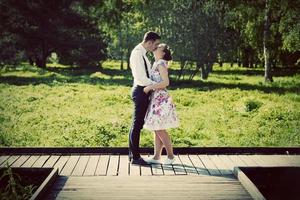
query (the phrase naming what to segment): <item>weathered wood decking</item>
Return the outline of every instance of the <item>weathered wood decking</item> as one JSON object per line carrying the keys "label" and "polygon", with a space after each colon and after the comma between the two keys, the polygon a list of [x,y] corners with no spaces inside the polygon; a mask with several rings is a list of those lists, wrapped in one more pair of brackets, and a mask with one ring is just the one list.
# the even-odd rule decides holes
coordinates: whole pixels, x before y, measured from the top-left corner
{"label": "weathered wood decking", "polygon": [[200,177],[196,176],[131,176],[126,177],[110,176],[96,176],[84,177],[73,176],[69,177],[60,177],[55,184],[50,194],[45,199],[70,199],[74,200],[91,199],[102,199],[106,200],[115,199],[140,200],[149,199],[150,200],[156,199],[163,200],[174,199],[182,200],[189,199],[201,199],[205,200],[210,199],[224,199],[228,200],[243,199],[253,199],[237,180],[223,177],[205,176]]}
{"label": "weathered wood decking", "polygon": [[177,161],[172,165],[167,166],[163,165],[152,165],[148,167],[133,165],[128,162],[128,156],[115,154],[72,154],[68,155],[64,154],[59,154],[47,155],[44,154],[40,155],[0,155],[0,166],[3,167],[7,164],[13,167],[53,167],[59,169],[59,174],[63,176],[134,176],[169,175],[201,175],[224,176],[233,176],[233,168],[236,166],[300,166],[300,155],[224,155],[192,154],[176,155]]}
{"label": "weathered wood decking", "polygon": [[[250,195],[233,175],[233,168],[237,166],[300,166],[300,154],[289,155],[281,154],[274,155],[248,154],[213,154],[193,153],[193,154],[181,152],[176,154],[177,162],[170,166],[161,165],[139,166],[130,164],[127,155],[119,154],[115,152],[111,154],[107,153],[82,153],[45,153],[29,153],[25,154],[14,152],[10,154],[6,151],[0,154],[0,166],[3,167],[7,164],[14,167],[49,167],[58,168],[60,177],[58,178],[48,196],[47,199],[148,199],[172,199],[176,198],[181,199],[251,199]],[[144,154],[143,157],[148,157],[150,154]]]}

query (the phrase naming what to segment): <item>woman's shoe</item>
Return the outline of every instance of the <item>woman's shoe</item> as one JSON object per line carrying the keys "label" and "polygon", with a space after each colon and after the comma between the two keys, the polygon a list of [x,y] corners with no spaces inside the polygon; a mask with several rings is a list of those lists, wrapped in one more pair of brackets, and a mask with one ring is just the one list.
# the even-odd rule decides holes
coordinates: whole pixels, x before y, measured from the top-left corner
{"label": "woman's shoe", "polygon": [[165,160],[163,164],[166,165],[170,165],[174,163],[175,161],[175,156],[173,159],[167,158]]}
{"label": "woman's shoe", "polygon": [[144,160],[148,163],[155,164],[161,164],[161,161],[159,160],[157,160],[152,157],[153,158],[147,158]]}

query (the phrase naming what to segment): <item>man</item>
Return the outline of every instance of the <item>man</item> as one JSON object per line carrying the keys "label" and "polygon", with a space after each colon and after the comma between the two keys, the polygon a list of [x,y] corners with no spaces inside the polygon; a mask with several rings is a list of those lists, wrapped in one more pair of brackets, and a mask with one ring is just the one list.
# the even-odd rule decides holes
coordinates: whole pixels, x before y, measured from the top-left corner
{"label": "man", "polygon": [[129,160],[131,160],[132,164],[145,165],[149,164],[140,156],[139,142],[140,144],[140,134],[142,127],[143,129],[145,115],[150,101],[150,91],[147,95],[143,90],[145,86],[157,83],[150,79],[149,74],[151,64],[147,58],[146,53],[155,51],[159,44],[160,40],[160,36],[156,33],[151,31],[144,34],[143,41],[134,48],[131,53],[130,60],[130,64],[134,81],[132,91],[132,98],[134,105],[133,120],[129,135]]}

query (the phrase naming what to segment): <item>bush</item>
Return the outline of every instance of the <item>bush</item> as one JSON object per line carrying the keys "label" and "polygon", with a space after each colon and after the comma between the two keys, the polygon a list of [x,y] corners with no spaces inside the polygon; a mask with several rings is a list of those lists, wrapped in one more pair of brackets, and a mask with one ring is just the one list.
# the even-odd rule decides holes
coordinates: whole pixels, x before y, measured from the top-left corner
{"label": "bush", "polygon": [[247,112],[251,112],[259,109],[263,104],[262,102],[255,100],[251,99],[247,99],[249,100],[246,100],[245,105],[245,111]]}

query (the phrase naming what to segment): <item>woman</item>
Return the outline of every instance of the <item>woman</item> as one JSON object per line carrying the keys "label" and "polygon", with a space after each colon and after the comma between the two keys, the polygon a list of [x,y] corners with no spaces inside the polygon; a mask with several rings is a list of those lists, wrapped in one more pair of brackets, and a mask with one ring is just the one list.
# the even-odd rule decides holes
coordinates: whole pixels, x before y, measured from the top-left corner
{"label": "woman", "polygon": [[150,71],[150,78],[154,81],[158,83],[156,84],[150,85],[144,88],[144,92],[147,93],[153,90],[151,96],[151,100],[145,117],[145,121],[144,128],[155,132],[155,145],[154,156],[146,161],[149,163],[154,163],[161,164],[160,160],[163,147],[165,147],[167,152],[167,158],[162,164],[172,164],[175,160],[171,140],[166,130],[166,129],[170,128],[174,128],[179,126],[179,121],[175,111],[175,106],[173,103],[171,96],[167,92],[166,88],[169,84],[168,69],[168,61],[172,60],[171,52],[166,44],[160,44],[154,52],[155,61],[151,70]]}

